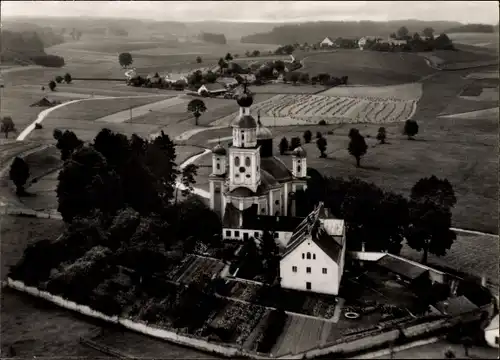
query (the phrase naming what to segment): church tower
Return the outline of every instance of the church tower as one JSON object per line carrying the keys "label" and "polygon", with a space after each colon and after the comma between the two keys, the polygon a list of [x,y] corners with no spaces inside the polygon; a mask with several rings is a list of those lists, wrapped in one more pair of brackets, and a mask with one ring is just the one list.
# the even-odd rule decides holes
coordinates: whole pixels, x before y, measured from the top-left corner
{"label": "church tower", "polygon": [[224,184],[226,176],[227,168],[227,153],[225,148],[220,145],[220,143],[212,149],[212,172],[209,177],[210,195],[210,208],[221,216],[224,212],[225,201],[224,200]]}
{"label": "church tower", "polygon": [[252,96],[247,93],[246,84],[245,84],[243,94],[237,100],[240,110],[238,118],[233,122],[233,143],[229,150],[229,192],[239,187],[246,187],[255,193],[261,182],[260,175],[260,152],[257,143],[257,123],[250,113],[250,108],[253,102]]}
{"label": "church tower", "polygon": [[307,176],[307,155],[304,149],[300,146],[299,145],[292,153],[292,175],[296,178],[300,178],[300,179],[308,177]]}

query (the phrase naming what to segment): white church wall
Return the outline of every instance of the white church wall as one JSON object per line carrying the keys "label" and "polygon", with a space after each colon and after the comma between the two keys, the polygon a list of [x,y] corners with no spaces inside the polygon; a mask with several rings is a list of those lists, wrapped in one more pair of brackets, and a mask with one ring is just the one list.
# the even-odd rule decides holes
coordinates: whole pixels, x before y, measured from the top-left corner
{"label": "white church wall", "polygon": [[[241,241],[245,240],[245,233],[248,239],[252,237],[257,238],[262,238],[263,230],[253,229],[243,229],[227,228],[223,228],[223,240],[241,240]],[[275,234],[275,239],[279,246],[286,247],[293,233],[292,232],[277,231]]]}
{"label": "white church wall", "polygon": [[[308,291],[333,295],[337,295],[339,290],[340,281],[339,280],[339,265],[320,249],[319,246],[312,241],[306,240],[293,251],[280,261],[280,268],[281,286],[285,288],[303,291]],[[307,252],[311,253],[311,259],[307,259]],[[311,285],[310,291],[307,288],[307,282]],[[307,273],[308,266],[312,272]],[[323,268],[326,268],[326,274],[323,273]],[[297,267],[295,272],[293,267]],[[301,258],[304,253],[304,259]]]}

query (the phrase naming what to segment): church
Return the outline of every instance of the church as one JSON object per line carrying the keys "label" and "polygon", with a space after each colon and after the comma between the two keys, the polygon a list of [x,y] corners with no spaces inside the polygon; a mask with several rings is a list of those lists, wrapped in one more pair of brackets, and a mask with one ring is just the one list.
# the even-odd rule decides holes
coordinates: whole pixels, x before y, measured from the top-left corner
{"label": "church", "polygon": [[259,116],[256,122],[250,111],[254,98],[245,91],[238,97],[237,102],[240,107],[239,113],[232,125],[232,142],[227,150],[219,144],[212,149],[212,172],[209,177],[210,191],[210,208],[219,214],[222,220],[222,232],[224,240],[237,240],[246,241],[253,238],[258,241],[266,230],[273,234],[281,252],[280,269],[281,286],[285,288],[337,295],[339,290],[344,265],[345,249],[345,228],[343,220],[331,219],[321,202],[306,218],[296,216],[295,192],[307,189],[307,162],[306,153],[301,146],[292,151],[292,170],[288,169],[282,161],[273,155],[273,139],[271,131],[262,125]]}

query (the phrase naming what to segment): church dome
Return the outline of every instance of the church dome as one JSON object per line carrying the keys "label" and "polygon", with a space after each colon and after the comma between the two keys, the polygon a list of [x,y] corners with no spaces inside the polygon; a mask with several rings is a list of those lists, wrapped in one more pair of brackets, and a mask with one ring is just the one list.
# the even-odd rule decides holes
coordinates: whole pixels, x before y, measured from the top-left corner
{"label": "church dome", "polygon": [[272,133],[267,127],[259,126],[257,130],[257,140],[262,140],[271,139],[273,138]]}
{"label": "church dome", "polygon": [[293,150],[292,155],[300,158],[306,158],[307,156],[307,154],[304,149],[300,146]]}
{"label": "church dome", "polygon": [[222,146],[219,144],[218,144],[212,149],[212,153],[216,155],[225,156],[227,153],[226,149]]}
{"label": "church dome", "polygon": [[237,128],[248,129],[255,128],[257,127],[257,123],[255,119],[250,115],[242,115],[244,116],[239,116],[235,121],[232,126]]}
{"label": "church dome", "polygon": [[244,93],[239,96],[238,95],[237,102],[240,107],[246,107],[246,108],[250,107],[253,103],[253,97],[245,92]]}

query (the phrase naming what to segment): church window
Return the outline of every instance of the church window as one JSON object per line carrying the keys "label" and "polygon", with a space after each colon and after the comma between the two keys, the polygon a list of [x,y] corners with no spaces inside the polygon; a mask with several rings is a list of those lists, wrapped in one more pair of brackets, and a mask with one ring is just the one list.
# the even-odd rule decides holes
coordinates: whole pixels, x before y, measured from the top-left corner
{"label": "church window", "polygon": [[235,237],[239,237],[240,235],[239,231],[235,231]]}
{"label": "church window", "polygon": [[302,259],[305,259],[305,255],[306,254],[302,253]]}
{"label": "church window", "polygon": [[279,200],[275,200],[275,205],[279,205]]}
{"label": "church window", "polygon": [[240,172],[243,173],[246,171],[245,167],[241,166],[239,169]]}
{"label": "church window", "polygon": [[246,166],[250,166],[251,165],[251,161],[250,157],[247,156],[245,159],[245,164]]}
{"label": "church window", "polygon": [[250,174],[246,174],[246,178],[250,178],[252,176]]}
{"label": "church window", "polygon": [[292,266],[292,272],[297,272],[297,266]]}
{"label": "church window", "polygon": [[322,272],[323,274],[327,274],[327,268],[322,268]]}
{"label": "church window", "polygon": [[237,156],[234,158],[234,162],[235,166],[239,166],[240,164],[240,160],[239,156]]}
{"label": "church window", "polygon": [[217,170],[220,170],[220,163],[217,163],[216,166]]}
{"label": "church window", "polygon": [[226,230],[226,236],[229,237],[231,236],[231,231],[230,230]]}
{"label": "church window", "polygon": [[311,267],[306,267],[306,273],[311,273]]}
{"label": "church window", "polygon": [[297,167],[297,172],[300,173],[301,171],[301,167],[299,164]]}
{"label": "church window", "polygon": [[316,255],[314,253],[313,255],[313,260],[317,259],[316,258]]}
{"label": "church window", "polygon": [[274,237],[275,239],[279,237],[279,235],[276,231],[274,234]]}
{"label": "church window", "polygon": [[307,256],[306,254],[307,259],[311,259],[311,253],[309,252],[307,252]]}
{"label": "church window", "polygon": [[300,164],[301,161],[299,160],[297,160],[297,164]]}
{"label": "church window", "polygon": [[261,211],[263,213],[265,213],[266,209],[265,211],[265,208],[262,208]]}

